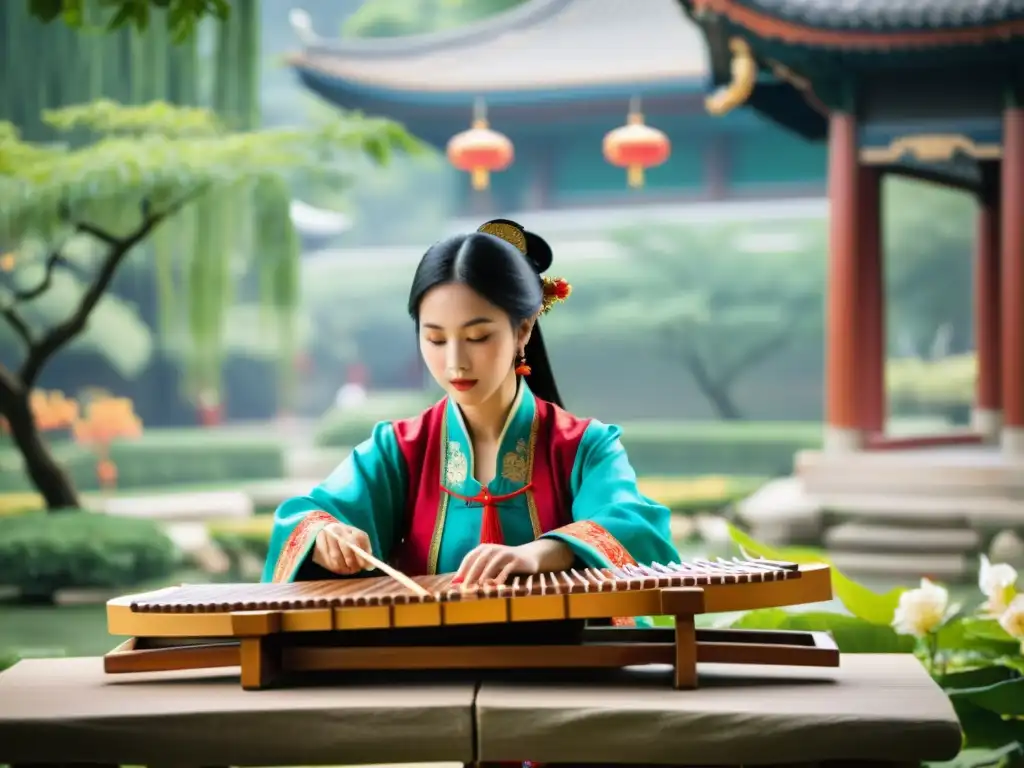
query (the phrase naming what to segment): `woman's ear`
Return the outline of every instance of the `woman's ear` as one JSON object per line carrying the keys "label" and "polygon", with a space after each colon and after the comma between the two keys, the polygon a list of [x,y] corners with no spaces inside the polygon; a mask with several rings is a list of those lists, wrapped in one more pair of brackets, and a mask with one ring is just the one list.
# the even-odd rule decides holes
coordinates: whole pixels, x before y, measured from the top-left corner
{"label": "woman's ear", "polygon": [[522,321],[519,325],[517,331],[517,350],[524,350],[529,341],[538,316],[533,316]]}

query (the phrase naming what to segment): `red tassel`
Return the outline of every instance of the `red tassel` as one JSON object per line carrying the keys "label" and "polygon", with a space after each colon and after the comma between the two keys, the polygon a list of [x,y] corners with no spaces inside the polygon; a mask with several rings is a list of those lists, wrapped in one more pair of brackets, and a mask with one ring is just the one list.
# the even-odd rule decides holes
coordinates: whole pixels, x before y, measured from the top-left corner
{"label": "red tassel", "polygon": [[477,496],[470,497],[462,495],[448,489],[442,484],[441,489],[450,496],[472,503],[480,503],[483,507],[480,543],[504,545],[504,539],[498,509],[498,504],[524,494],[532,488],[532,484],[528,483],[519,489],[508,494],[493,496],[485,486]]}
{"label": "red tassel", "polygon": [[504,544],[504,539],[497,504],[485,487],[480,495],[483,503],[480,544]]}
{"label": "red tassel", "polygon": [[518,365],[515,369],[515,374],[521,376],[528,376],[532,371],[531,366],[524,364]]}

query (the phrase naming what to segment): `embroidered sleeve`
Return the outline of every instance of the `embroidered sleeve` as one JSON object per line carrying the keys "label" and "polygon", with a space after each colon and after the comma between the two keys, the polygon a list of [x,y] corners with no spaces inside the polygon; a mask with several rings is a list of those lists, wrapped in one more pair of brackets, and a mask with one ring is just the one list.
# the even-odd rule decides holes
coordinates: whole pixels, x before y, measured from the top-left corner
{"label": "embroidered sleeve", "polygon": [[673,544],[670,529],[670,512],[666,507],[642,495],[637,487],[637,478],[619,438],[620,428],[592,421],[583,436],[572,472],[571,482],[573,522],[543,535],[559,539],[571,547],[577,557],[591,567],[618,567],[638,563],[646,564],[679,561],[679,555]]}
{"label": "embroidered sleeve", "polygon": [[304,514],[287,535],[280,549],[280,553],[273,565],[271,580],[276,583],[293,581],[300,566],[310,555],[318,533],[328,524],[338,519],[323,511],[312,511]]}
{"label": "embroidered sleeve", "polygon": [[325,481],[318,485],[307,495],[288,499],[276,509],[262,581],[285,582],[294,581],[309,558],[317,535],[330,522],[342,522],[367,532],[375,556],[387,560],[395,543],[404,506],[406,478],[404,463],[391,424],[382,422],[377,425],[368,439],[356,447]]}

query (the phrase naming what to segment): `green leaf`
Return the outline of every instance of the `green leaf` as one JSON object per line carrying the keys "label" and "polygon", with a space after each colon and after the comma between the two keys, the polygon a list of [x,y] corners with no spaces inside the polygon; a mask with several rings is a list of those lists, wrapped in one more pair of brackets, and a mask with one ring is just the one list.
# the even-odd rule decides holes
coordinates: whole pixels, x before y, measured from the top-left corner
{"label": "green leaf", "polygon": [[1019,742],[1013,742],[1000,748],[992,749],[965,749],[951,761],[934,762],[924,763],[929,768],[1011,768],[1016,764],[1013,759],[1024,756],[1024,746]]}
{"label": "green leaf", "polygon": [[878,594],[852,580],[836,568],[828,559],[816,550],[792,547],[775,549],[759,542],[729,523],[729,532],[732,539],[745,551],[753,555],[775,560],[786,561],[802,564],[824,563],[830,566],[834,594],[852,615],[873,624],[885,626],[891,625],[899,599],[906,588],[895,588],[883,594]]}
{"label": "green leaf", "polygon": [[[951,689],[946,692],[954,702],[958,700],[966,701],[975,706],[988,710],[997,714],[1015,717],[1024,717],[1024,678],[1018,678],[1002,681],[980,687]],[[1020,721],[1020,726],[1024,729],[1024,721]]]}
{"label": "green leaf", "polygon": [[949,673],[939,676],[937,682],[949,693],[958,689],[965,690],[982,688],[1015,679],[1018,675],[1012,668],[996,663],[989,663],[973,668]]}
{"label": "green leaf", "polygon": [[999,749],[1015,742],[1024,742],[1024,720],[1005,719],[1000,715],[990,710],[975,704],[963,697],[950,697],[964,733],[964,748],[976,748]]}
{"label": "green leaf", "polygon": [[45,23],[52,21],[62,14],[63,4],[62,0],[30,0],[29,8],[32,15]]}
{"label": "green leaf", "polygon": [[989,641],[1000,644],[1008,644],[1012,646],[1019,646],[1019,641],[1005,631],[996,619],[982,618],[969,618],[963,620],[963,629],[966,636],[970,638]]}
{"label": "green leaf", "polygon": [[842,653],[910,653],[914,647],[914,639],[907,636],[901,636],[889,627],[880,625],[852,616],[829,612],[788,612],[778,607],[747,612],[731,624],[731,628],[754,629],[766,629],[792,631],[818,631],[831,633]]}

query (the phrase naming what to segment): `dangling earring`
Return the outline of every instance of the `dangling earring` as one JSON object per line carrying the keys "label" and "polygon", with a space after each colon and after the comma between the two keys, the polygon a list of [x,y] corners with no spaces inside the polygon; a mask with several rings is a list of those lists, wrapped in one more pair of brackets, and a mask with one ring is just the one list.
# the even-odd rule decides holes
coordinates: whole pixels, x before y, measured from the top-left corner
{"label": "dangling earring", "polygon": [[530,367],[526,362],[525,354],[519,354],[519,361],[515,369],[515,374],[521,376],[526,376],[530,375],[532,369]]}

